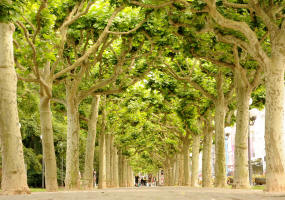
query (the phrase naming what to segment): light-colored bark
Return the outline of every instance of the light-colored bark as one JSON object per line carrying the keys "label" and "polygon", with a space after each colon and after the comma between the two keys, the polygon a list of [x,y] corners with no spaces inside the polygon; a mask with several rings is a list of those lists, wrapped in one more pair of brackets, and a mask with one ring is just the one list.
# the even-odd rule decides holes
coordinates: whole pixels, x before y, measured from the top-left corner
{"label": "light-colored bark", "polygon": [[122,169],[123,167],[122,172],[122,187],[127,187],[128,173],[128,166],[126,156],[123,155],[122,158]]}
{"label": "light-colored bark", "polygon": [[99,189],[103,189],[107,187],[106,182],[106,152],[105,139],[105,135],[106,134],[102,133],[100,135],[100,141],[99,164],[99,183],[98,187]]}
{"label": "light-colored bark", "polygon": [[179,160],[178,158],[179,162],[179,174],[178,185],[181,186],[183,185],[184,173],[184,165],[183,154],[181,153],[178,154]]}
{"label": "light-colored bark", "polygon": [[114,169],[113,171],[114,165],[114,157],[113,159],[114,155],[114,135],[110,135],[110,186],[108,187],[114,187]]}
{"label": "light-colored bark", "polygon": [[99,183],[98,187],[99,189],[103,189],[106,188],[107,184],[106,186],[106,141],[105,143],[106,137],[106,132],[105,134],[106,129],[106,125],[107,121],[106,116],[107,115],[105,105],[106,107],[106,96],[104,99],[103,106],[104,106],[102,114],[102,124],[100,136],[99,149]]}
{"label": "light-colored bark", "polygon": [[212,185],[212,172],[211,157],[212,141],[213,133],[210,129],[209,131],[209,125],[208,123],[204,129],[204,135],[203,146],[202,165],[202,187],[211,187]]}
{"label": "light-colored bark", "polygon": [[284,127],[283,128],[284,102],[284,79],[285,57],[284,52],[279,52],[278,48],[272,52],[271,65],[266,72],[266,79],[265,83],[266,87],[266,102],[265,131],[266,158],[266,191],[285,191],[285,169],[283,137],[283,133]]}
{"label": "light-colored bark", "polygon": [[12,24],[0,23],[0,36],[1,40],[0,45],[0,111],[0,130],[2,150],[2,193],[7,194],[26,194],[30,193],[27,183],[27,177],[24,162],[22,139],[20,129],[17,106],[17,76],[14,68],[13,37],[14,27]]}
{"label": "light-colored bark", "polygon": [[192,165],[191,182],[191,186],[193,187],[197,187],[198,185],[198,181],[199,163],[199,158],[200,140],[200,135],[194,134],[192,134],[193,139],[192,150]]}
{"label": "light-colored bark", "polygon": [[183,141],[183,169],[184,167],[183,172],[184,172],[183,175],[184,175],[183,178],[183,186],[189,186],[190,184],[190,174],[189,157],[189,148],[190,142],[188,138]]}
{"label": "light-colored bark", "polygon": [[118,160],[119,162],[118,158],[117,149],[118,148],[114,147],[113,154],[113,187],[118,188],[119,186],[119,173],[118,169],[119,171]]}
{"label": "light-colored bark", "polygon": [[[42,137],[43,155],[45,167],[45,180],[46,190],[50,192],[58,191],[57,173],[57,169],[55,153],[54,146],[53,131],[52,118],[52,114],[50,104],[50,98],[46,93],[46,88],[42,88],[44,87],[41,83],[40,86],[40,106],[39,104],[40,117],[41,131]],[[50,74],[50,63],[48,62],[44,68],[42,72],[42,77],[51,89],[52,82],[49,80]]]}
{"label": "light-colored bark", "polygon": [[79,132],[80,130],[79,121],[78,104],[74,89],[73,87],[67,84],[66,87],[66,96],[67,118],[67,140],[66,163],[66,170],[65,185],[65,189],[68,190],[78,189],[80,188],[79,165]]}
{"label": "light-colored bark", "polygon": [[119,187],[123,187],[123,161],[122,154],[122,150],[119,150],[118,153],[118,171],[119,183]]}
{"label": "light-colored bark", "polygon": [[88,134],[86,142],[85,159],[84,171],[83,178],[83,187],[88,190],[93,189],[94,184],[93,181],[93,177],[94,165],[93,167],[94,159],[94,154],[96,135],[97,127],[98,115],[99,107],[100,97],[99,95],[94,97],[93,98],[91,106],[91,110],[89,119],[88,124]]}
{"label": "light-colored bark", "polygon": [[111,185],[111,166],[110,168],[111,162],[111,158],[110,160],[111,154],[110,150],[111,146],[111,143],[110,145],[111,140],[111,136],[110,134],[106,134],[105,140],[106,146],[106,183],[107,187],[110,187]]}
{"label": "light-colored bark", "polygon": [[237,108],[236,132],[235,139],[235,160],[234,181],[233,188],[250,188],[249,182],[248,165],[248,135],[249,113],[249,101],[251,92],[251,88],[242,80],[242,75],[238,70],[235,74],[236,78]]}
{"label": "light-colored bark", "polygon": [[175,156],[174,171],[174,184],[175,186],[180,184],[178,183],[179,181],[179,159],[178,152]]}
{"label": "light-colored bark", "polygon": [[217,79],[217,89],[218,97],[215,102],[215,154],[216,158],[215,159],[215,187],[225,187],[226,185],[226,171],[225,164],[226,166],[225,159],[225,138],[224,134],[225,120],[225,109],[226,111],[225,100],[223,90],[223,77],[221,71]]}

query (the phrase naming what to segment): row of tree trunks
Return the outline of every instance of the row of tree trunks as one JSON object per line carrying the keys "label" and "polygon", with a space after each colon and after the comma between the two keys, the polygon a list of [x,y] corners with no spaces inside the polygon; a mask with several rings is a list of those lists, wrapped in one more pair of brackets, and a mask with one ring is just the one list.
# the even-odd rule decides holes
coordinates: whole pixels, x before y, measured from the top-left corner
{"label": "row of tree trunks", "polygon": [[12,24],[4,23],[0,23],[0,36],[1,40],[0,45],[0,116],[0,131],[2,151],[2,192],[5,194],[25,194],[30,193],[27,183],[27,179],[26,170],[24,162],[23,148],[17,106],[17,78],[14,66],[13,39],[14,26]]}

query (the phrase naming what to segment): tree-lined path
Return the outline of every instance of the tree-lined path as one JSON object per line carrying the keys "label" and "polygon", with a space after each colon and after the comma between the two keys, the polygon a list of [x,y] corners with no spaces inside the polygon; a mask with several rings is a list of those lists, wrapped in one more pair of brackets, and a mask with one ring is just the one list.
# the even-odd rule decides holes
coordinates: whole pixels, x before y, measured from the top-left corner
{"label": "tree-lined path", "polygon": [[[67,192],[49,195],[89,195],[88,192],[68,193],[67,191],[93,190],[98,181],[98,189],[134,187],[134,176],[143,176],[148,185],[155,182],[165,186],[178,186],[152,189],[109,189],[102,198],[110,198],[116,192],[129,198],[128,193],[135,195],[141,194],[159,196],[187,198],[192,195],[218,195],[230,198],[231,192],[243,199],[257,194],[261,198],[269,198],[266,194],[240,190],[231,190],[193,189],[198,187],[211,188],[227,188],[229,183],[233,189],[251,189],[253,180],[265,184],[264,190],[268,192],[285,192],[284,117],[285,24],[285,0],[0,0],[0,97],[1,193],[5,195],[30,194],[30,188],[44,187],[47,192],[57,192],[61,186]],[[265,109],[265,154],[260,159],[266,161],[266,169],[258,165],[252,171],[250,127],[254,120],[249,111],[254,108]],[[233,151],[234,161],[232,166],[227,166],[227,138],[226,127],[235,127]],[[24,198],[33,198],[38,195],[44,197],[48,194],[42,193]],[[99,190],[91,193],[99,196],[104,194]]]}
{"label": "tree-lined path", "polygon": [[0,196],[0,200],[56,200],[121,200],[132,200],[136,199],[145,200],[188,200],[257,200],[282,200],[285,198],[285,194],[271,193],[265,193],[261,191],[221,189],[199,188],[175,187],[158,187],[154,188],[132,188],[110,189],[99,190],[80,192],[75,191],[71,192],[67,192],[47,193],[46,192],[34,193],[28,196],[27,195],[4,197]]}

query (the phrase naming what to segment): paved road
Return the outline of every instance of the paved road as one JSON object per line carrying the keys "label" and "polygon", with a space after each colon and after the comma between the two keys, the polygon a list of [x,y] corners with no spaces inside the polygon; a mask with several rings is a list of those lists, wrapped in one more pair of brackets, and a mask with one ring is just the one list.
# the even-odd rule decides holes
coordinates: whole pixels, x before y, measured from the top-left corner
{"label": "paved road", "polygon": [[280,193],[276,194],[270,193],[265,193],[261,191],[257,190],[236,190],[230,189],[200,188],[178,187],[156,187],[150,188],[142,187],[140,188],[129,188],[109,189],[89,191],[82,191],[62,192],[52,193],[42,192],[32,193],[31,195],[9,196],[0,196],[0,200],[285,200],[285,193]]}

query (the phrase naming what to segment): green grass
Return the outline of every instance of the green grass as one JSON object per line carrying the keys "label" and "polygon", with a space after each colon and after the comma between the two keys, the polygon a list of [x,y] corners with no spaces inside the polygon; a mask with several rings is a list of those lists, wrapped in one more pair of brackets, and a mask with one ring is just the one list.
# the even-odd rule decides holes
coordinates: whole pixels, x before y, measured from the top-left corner
{"label": "green grass", "polygon": [[33,192],[44,192],[47,190],[44,188],[30,188],[30,191]]}
{"label": "green grass", "polygon": [[256,185],[251,187],[253,188],[251,189],[256,190],[264,190],[265,186],[263,185]]}

